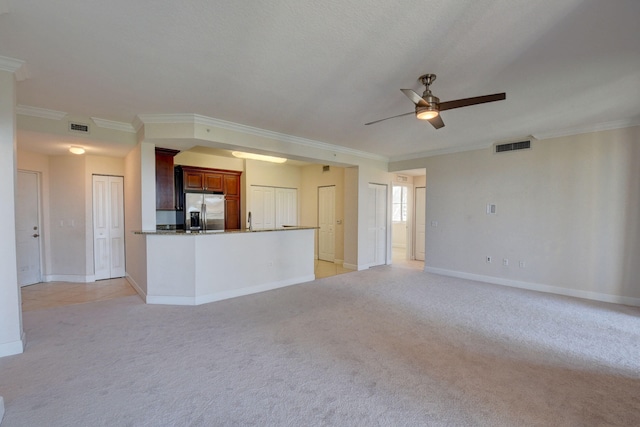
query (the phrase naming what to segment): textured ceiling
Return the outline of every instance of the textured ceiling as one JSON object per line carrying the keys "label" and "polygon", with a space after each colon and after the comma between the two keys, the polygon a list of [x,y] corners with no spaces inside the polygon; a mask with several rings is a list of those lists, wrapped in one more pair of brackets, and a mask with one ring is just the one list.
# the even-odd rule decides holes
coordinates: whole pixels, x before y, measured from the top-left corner
{"label": "textured ceiling", "polygon": [[[469,148],[530,135],[549,135],[568,129],[586,129],[640,122],[640,2],[636,0],[601,1],[561,0],[446,0],[383,2],[364,0],[308,1],[290,0],[256,1],[83,0],[0,0],[0,55],[25,61],[29,77],[17,84],[18,104],[132,124],[136,114],[192,113],[399,159],[425,153]],[[438,131],[410,115],[365,127],[363,123],[411,111],[414,105],[398,90],[405,87],[423,93],[417,78],[426,72],[439,75],[431,90],[443,101],[506,91],[508,100],[442,112],[446,126]]]}

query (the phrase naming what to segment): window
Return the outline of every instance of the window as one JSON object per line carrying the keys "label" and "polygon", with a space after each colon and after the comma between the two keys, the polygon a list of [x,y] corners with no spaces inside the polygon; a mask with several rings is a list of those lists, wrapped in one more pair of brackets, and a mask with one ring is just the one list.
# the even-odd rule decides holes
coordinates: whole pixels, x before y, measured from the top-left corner
{"label": "window", "polygon": [[407,222],[407,193],[408,188],[403,186],[393,186],[392,217],[392,221],[397,222]]}

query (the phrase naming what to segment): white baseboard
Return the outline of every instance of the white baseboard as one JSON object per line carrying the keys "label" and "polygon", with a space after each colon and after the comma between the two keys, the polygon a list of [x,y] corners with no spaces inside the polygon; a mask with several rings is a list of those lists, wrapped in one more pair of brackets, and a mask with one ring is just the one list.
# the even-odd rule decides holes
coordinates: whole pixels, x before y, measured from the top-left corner
{"label": "white baseboard", "polygon": [[5,411],[4,406],[4,401],[2,396],[0,396],[0,423],[1,425],[2,421]]}
{"label": "white baseboard", "polygon": [[26,345],[26,336],[24,332],[23,332],[20,340],[15,341],[6,343],[0,344],[0,358],[2,357],[14,355],[23,353]]}
{"label": "white baseboard", "polygon": [[145,291],[142,290],[142,289],[137,283],[130,275],[126,274],[125,278],[128,282],[134,289],[142,298],[142,299],[146,301],[147,296]]}
{"label": "white baseboard", "polygon": [[358,270],[358,266],[354,264],[346,263],[343,262],[343,268],[356,271]]}
{"label": "white baseboard", "polygon": [[211,294],[191,297],[175,296],[146,296],[145,300],[149,304],[180,305],[199,305],[213,302],[267,291],[280,288],[304,283],[315,280],[315,275],[309,275],[276,282],[267,283],[256,286],[218,292]]}
{"label": "white baseboard", "polygon": [[82,283],[95,282],[95,275],[47,275],[42,277],[43,282],[53,282],[60,281],[78,283]]}
{"label": "white baseboard", "polygon": [[505,286],[542,292],[568,296],[604,302],[628,305],[633,306],[640,306],[640,298],[629,297],[567,288],[550,285],[527,282],[475,274],[425,266],[424,271],[430,273],[446,276],[495,284]]}

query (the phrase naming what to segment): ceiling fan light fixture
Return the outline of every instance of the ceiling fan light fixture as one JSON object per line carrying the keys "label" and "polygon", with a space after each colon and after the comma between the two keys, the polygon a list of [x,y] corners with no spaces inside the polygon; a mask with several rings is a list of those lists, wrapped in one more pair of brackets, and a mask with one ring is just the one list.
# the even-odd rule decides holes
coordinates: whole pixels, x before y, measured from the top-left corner
{"label": "ceiling fan light fixture", "polygon": [[416,118],[420,119],[421,120],[429,120],[434,118],[438,116],[439,112],[431,107],[420,107],[416,108]]}

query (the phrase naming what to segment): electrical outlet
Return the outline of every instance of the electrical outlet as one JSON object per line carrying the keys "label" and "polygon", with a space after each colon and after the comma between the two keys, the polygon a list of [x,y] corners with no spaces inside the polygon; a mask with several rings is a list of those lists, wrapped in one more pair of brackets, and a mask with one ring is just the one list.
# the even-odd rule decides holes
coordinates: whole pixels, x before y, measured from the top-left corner
{"label": "electrical outlet", "polygon": [[491,256],[487,256],[486,259],[486,263],[492,263],[492,258]]}
{"label": "electrical outlet", "polygon": [[519,266],[520,268],[524,268],[525,266],[525,261],[521,260],[520,262],[519,260]]}
{"label": "electrical outlet", "polygon": [[504,258],[503,261],[503,266],[508,266],[509,264],[509,260],[506,258]]}

